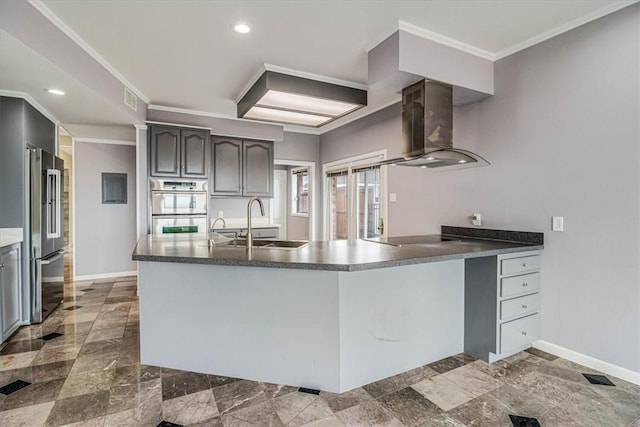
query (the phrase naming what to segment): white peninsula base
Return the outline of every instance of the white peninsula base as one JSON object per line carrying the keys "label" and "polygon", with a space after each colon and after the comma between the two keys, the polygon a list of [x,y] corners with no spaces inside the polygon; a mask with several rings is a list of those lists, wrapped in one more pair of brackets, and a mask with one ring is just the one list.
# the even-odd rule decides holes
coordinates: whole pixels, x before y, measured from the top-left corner
{"label": "white peninsula base", "polygon": [[145,364],[281,384],[286,384],[340,393],[464,351],[464,259],[455,260],[351,272],[226,266],[160,262],[139,262],[141,362]]}

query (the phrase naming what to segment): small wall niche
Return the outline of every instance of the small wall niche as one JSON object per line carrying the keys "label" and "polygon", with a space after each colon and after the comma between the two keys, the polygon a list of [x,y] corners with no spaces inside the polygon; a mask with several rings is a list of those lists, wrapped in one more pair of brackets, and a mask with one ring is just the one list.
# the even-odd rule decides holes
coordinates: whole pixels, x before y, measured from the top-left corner
{"label": "small wall niche", "polygon": [[127,173],[102,173],[102,204],[127,204]]}

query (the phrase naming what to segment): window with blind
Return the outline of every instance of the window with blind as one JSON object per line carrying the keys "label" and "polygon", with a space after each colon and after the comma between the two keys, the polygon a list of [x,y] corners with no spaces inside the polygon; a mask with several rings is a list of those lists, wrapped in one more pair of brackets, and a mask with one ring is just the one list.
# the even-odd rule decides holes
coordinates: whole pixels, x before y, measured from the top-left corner
{"label": "window with blind", "polygon": [[381,213],[381,194],[380,171],[380,166],[367,166],[369,167],[354,168],[353,172],[355,179],[356,192],[355,196],[356,200],[356,220],[357,238],[373,238],[380,237],[383,227]]}
{"label": "window with blind", "polygon": [[292,205],[293,209],[293,214],[304,215],[309,215],[309,168],[303,168],[301,169],[294,169],[292,172],[293,194],[293,201]]}
{"label": "window with blind", "polygon": [[348,225],[349,221],[348,212],[348,190],[347,186],[348,180],[348,169],[327,172],[326,176],[328,181],[330,218],[329,219],[330,240],[342,240],[348,238]]}

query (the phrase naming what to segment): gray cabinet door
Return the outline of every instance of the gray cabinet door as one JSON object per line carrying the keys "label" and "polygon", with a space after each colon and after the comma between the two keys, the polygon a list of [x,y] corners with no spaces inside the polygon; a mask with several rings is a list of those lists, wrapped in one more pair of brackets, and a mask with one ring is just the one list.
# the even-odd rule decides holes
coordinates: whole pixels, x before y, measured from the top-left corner
{"label": "gray cabinet door", "polygon": [[176,177],[180,176],[180,129],[176,128],[159,126],[152,126],[150,136],[150,174],[153,176],[163,176]]}
{"label": "gray cabinet door", "polygon": [[228,138],[213,138],[211,146],[211,166],[212,170],[210,187],[212,196],[242,196],[242,141],[238,139]]}
{"label": "gray cabinet door", "polygon": [[254,196],[273,197],[273,142],[244,141],[243,144],[243,195],[248,196]]}
{"label": "gray cabinet door", "polygon": [[181,166],[182,164],[181,176],[193,178],[207,178],[208,174],[209,148],[209,131],[196,129],[181,129]]}
{"label": "gray cabinet door", "polygon": [[11,246],[0,249],[0,294],[1,336],[2,340],[6,339],[19,325],[21,314],[21,301],[20,250],[20,245],[16,244]]}

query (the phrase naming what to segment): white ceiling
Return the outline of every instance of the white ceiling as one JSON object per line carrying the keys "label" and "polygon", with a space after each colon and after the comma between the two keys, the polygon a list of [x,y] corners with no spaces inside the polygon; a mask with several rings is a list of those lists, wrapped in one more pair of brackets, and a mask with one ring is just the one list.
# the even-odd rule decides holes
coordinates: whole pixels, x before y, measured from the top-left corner
{"label": "white ceiling", "polygon": [[[400,20],[468,45],[487,57],[498,57],[585,21],[632,1],[592,0],[519,1],[270,1],[181,1],[103,0],[99,1],[45,0],[42,4],[86,42],[154,104],[195,110],[235,117],[235,99],[264,63],[364,84],[367,80],[367,50],[395,31]],[[370,93],[370,107],[359,114],[364,114],[390,102],[397,95],[386,93]],[[22,61],[7,67],[3,59],[3,69],[15,67],[12,79],[0,78],[2,89],[19,77]],[[252,30],[246,35],[235,33],[231,26],[238,21],[248,22]],[[67,108],[78,109],[78,105],[52,108],[52,113],[64,116]],[[50,79],[54,76],[32,76],[30,72],[24,79]],[[45,67],[40,74],[49,72]]]}
{"label": "white ceiling", "polygon": [[[16,92],[15,94],[27,94],[48,112],[54,116],[49,119],[56,119],[65,125],[80,124],[88,124],[106,127],[117,126],[131,122],[131,118],[109,103],[103,98],[51,63],[4,31],[0,30],[0,88],[4,91]],[[55,96],[44,91],[49,88],[64,88],[66,96]]]}

